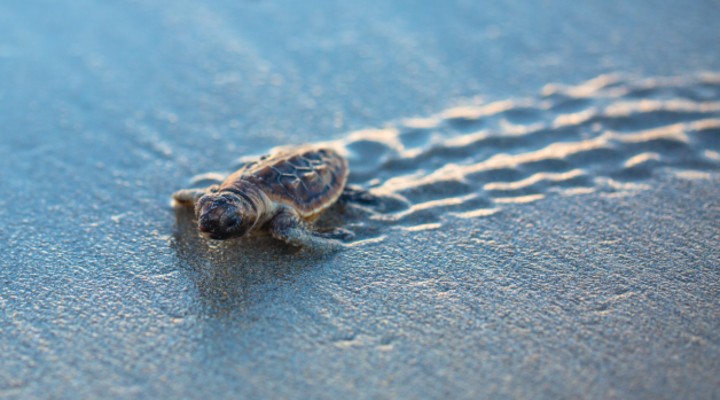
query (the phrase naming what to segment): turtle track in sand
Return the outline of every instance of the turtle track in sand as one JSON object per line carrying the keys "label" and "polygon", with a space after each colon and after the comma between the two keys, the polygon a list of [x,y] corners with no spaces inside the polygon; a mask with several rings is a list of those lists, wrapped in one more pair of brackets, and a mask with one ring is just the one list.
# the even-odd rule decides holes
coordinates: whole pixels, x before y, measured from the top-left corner
{"label": "turtle track in sand", "polygon": [[351,205],[345,214],[345,225],[356,232],[359,241],[381,238],[395,229],[415,231],[442,228],[457,218],[482,218],[520,204],[539,201],[552,197],[599,193],[606,196],[622,196],[649,188],[646,179],[657,173],[673,173],[686,178],[700,178],[720,168],[720,74],[707,73],[689,77],[635,79],[614,75],[604,75],[576,86],[546,85],[536,97],[488,102],[450,108],[431,116],[401,120],[383,128],[353,132],[343,139],[327,143],[343,152],[350,162],[350,184],[364,187],[382,199],[379,206]]}

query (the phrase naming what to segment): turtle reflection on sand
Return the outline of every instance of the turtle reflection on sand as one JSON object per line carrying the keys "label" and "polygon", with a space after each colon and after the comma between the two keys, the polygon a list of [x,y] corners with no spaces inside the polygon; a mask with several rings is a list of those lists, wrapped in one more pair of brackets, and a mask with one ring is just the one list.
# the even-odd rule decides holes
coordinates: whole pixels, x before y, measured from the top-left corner
{"label": "turtle reflection on sand", "polygon": [[267,230],[276,238],[296,246],[302,246],[321,251],[333,251],[343,246],[341,240],[350,238],[354,235],[346,230],[339,228],[329,232],[312,231],[311,224],[325,210],[341,198],[367,200],[371,197],[367,192],[346,188],[347,179],[349,171],[347,161],[332,149],[306,146],[261,157],[258,161],[250,162],[231,175],[221,184],[202,189],[185,189],[172,194],[177,205],[194,206],[199,231],[205,236],[217,240],[239,237],[258,230]]}

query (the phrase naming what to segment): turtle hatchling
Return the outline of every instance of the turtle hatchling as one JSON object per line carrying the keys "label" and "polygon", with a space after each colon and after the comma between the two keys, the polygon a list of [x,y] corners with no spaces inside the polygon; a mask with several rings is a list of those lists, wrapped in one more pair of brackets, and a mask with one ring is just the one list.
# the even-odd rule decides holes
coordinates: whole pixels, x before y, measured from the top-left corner
{"label": "turtle hatchling", "polygon": [[312,229],[311,223],[342,196],[350,199],[368,194],[355,189],[345,188],[349,171],[347,161],[333,149],[305,146],[290,150],[280,151],[246,164],[221,183],[204,189],[185,189],[172,194],[177,205],[194,206],[199,231],[206,237],[219,240],[243,236],[253,231],[267,230],[276,238],[296,246],[308,247],[315,250],[328,251],[342,247],[342,240],[352,236],[351,232],[340,228],[330,232],[319,232]]}

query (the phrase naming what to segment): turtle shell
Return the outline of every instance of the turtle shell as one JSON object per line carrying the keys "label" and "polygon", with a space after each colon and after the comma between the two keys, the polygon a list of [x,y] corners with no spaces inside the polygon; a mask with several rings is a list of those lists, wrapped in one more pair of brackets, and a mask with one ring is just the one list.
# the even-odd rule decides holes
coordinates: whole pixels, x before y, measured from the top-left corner
{"label": "turtle shell", "polygon": [[308,218],[320,212],[335,202],[343,192],[349,172],[347,161],[332,149],[312,147],[302,147],[296,149],[283,151],[263,157],[258,161],[249,163],[230,177],[226,183],[239,179],[252,183],[266,194],[272,201],[292,207],[304,218]]}

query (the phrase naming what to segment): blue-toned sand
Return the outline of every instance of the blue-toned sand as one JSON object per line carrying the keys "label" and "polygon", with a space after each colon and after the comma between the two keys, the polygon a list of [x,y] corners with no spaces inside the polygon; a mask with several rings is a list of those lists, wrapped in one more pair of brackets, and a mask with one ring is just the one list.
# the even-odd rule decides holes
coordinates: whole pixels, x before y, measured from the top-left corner
{"label": "blue-toned sand", "polygon": [[[707,1],[667,1],[660,4],[619,1],[510,1],[498,4],[463,1],[332,2],[250,1],[3,2],[0,7],[0,398],[330,398],[623,398],[720,398],[720,180],[720,4]],[[325,256],[297,249],[263,236],[214,243],[199,236],[190,210],[171,206],[170,195],[179,188],[203,185],[275,147],[320,141],[341,151],[350,160],[350,181],[381,198],[378,205],[353,204],[331,208],[319,226],[343,226],[357,234],[343,251]]]}

